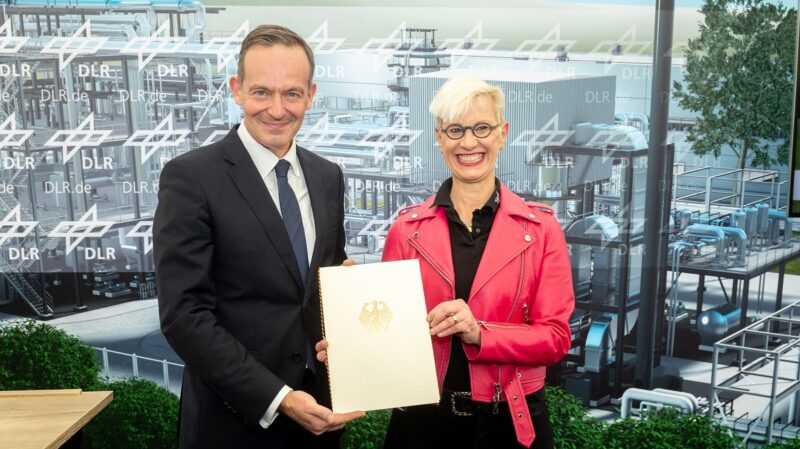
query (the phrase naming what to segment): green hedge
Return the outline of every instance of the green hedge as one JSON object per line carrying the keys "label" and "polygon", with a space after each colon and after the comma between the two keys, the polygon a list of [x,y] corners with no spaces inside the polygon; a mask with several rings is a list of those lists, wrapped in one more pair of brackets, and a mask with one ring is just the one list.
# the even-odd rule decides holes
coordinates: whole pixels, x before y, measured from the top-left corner
{"label": "green hedge", "polygon": [[176,433],[179,401],[175,395],[151,382],[139,379],[129,379],[124,381],[102,382],[99,378],[100,369],[95,350],[78,339],[51,325],[31,320],[23,320],[0,324],[0,390],[56,389],[79,388],[87,391],[98,390],[113,390],[114,399],[85,429],[84,448],[101,449],[171,449],[177,447]]}
{"label": "green hedge", "polygon": [[581,401],[561,388],[546,387],[547,405],[554,438],[554,444],[556,448],[571,449],[598,449],[601,435],[605,426],[604,422],[588,414]]}
{"label": "green hedge", "polygon": [[79,388],[86,390],[96,389],[99,382],[98,377],[100,369],[95,351],[77,338],[69,335],[65,332],[50,325],[31,320],[23,320],[0,325],[0,390],[56,389]]}
{"label": "green hedge", "polygon": [[366,416],[347,424],[341,443],[342,449],[383,449],[385,436],[391,414],[391,410],[380,410],[376,411],[367,412]]}
{"label": "green hedge", "polygon": [[85,433],[92,448],[97,449],[172,449],[177,447],[177,424],[179,409],[179,400],[174,394],[150,381],[134,378],[104,383],[101,389],[114,391],[114,400],[85,427]]}
{"label": "green hedge", "polygon": [[[704,415],[682,415],[670,408],[648,413],[640,419],[625,419],[609,423],[591,416],[578,398],[557,387],[546,387],[549,415],[554,434],[555,449],[744,449],[739,438],[730,434],[728,428]],[[342,449],[382,449],[390,411],[368,412],[366,417],[348,424],[342,442]],[[762,449],[800,449],[800,438],[784,444],[767,445]]]}
{"label": "green hedge", "polygon": [[[50,325],[31,320],[0,323],[0,390],[80,388],[86,390],[113,390],[113,402],[86,427],[85,447],[96,449],[172,449],[178,446],[176,437],[179,401],[171,392],[149,381],[137,379],[102,383],[98,377],[100,369],[94,350],[78,339]],[[729,434],[728,429],[708,417],[699,415],[681,415],[670,409],[648,414],[641,419],[628,419],[607,423],[589,415],[580,401],[560,388],[547,387],[548,406],[556,447],[560,449],[701,449],[733,449],[742,447],[739,438]],[[348,424],[342,440],[342,449],[382,449],[391,411],[384,410],[369,413],[363,418]],[[800,449],[800,438],[784,443],[767,444],[763,449]]]}
{"label": "green hedge", "polygon": [[729,429],[705,415],[692,414],[688,415],[682,415],[673,408],[665,408],[660,411],[648,413],[640,419],[627,419],[616,421],[606,426],[601,437],[600,447],[611,449],[735,449],[741,447],[741,439],[729,433]]}
{"label": "green hedge", "polygon": [[762,449],[800,449],[800,438],[796,438],[785,443],[773,443],[768,445],[764,445]]}

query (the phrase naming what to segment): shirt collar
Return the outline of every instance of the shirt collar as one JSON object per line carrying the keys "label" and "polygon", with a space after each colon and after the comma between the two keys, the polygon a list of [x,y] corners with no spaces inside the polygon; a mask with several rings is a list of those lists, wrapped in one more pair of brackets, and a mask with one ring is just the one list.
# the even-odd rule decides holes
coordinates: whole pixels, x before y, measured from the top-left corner
{"label": "shirt collar", "polygon": [[[274,169],[280,159],[270,150],[266,147],[257,142],[247,130],[243,121],[238,128],[237,133],[241,140],[245,148],[255,164],[260,175],[263,179]],[[297,155],[296,142],[293,140],[289,150],[283,158],[285,160],[290,163],[292,173],[296,176],[303,176]]]}
{"label": "shirt collar", "polygon": [[[432,207],[436,206],[453,207],[452,200],[450,196],[453,182],[451,177],[444,181],[440,187],[431,206]],[[495,188],[493,193],[481,209],[488,208],[494,213],[496,213],[500,204],[500,185],[499,180],[495,177]]]}

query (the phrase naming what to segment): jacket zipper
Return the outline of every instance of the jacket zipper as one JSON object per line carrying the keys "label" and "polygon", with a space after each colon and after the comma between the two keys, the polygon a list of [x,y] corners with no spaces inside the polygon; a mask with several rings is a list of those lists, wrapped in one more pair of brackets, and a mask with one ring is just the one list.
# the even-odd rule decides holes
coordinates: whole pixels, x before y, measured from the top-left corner
{"label": "jacket zipper", "polygon": [[[423,250],[410,239],[408,239],[410,245],[415,248],[418,253],[425,259],[428,264],[432,266],[437,273],[447,282],[451,289],[453,299],[455,299],[455,288],[453,282],[448,279],[442,271]],[[450,351],[452,344],[451,340],[447,347],[444,359],[444,366],[442,378],[442,381],[439,386],[441,391],[446,373],[449,367],[449,361]],[[451,335],[450,339],[452,339]]]}
{"label": "jacket zipper", "polygon": [[[510,311],[505,321],[509,322],[513,315],[515,309],[520,297],[524,278],[525,268],[525,251],[523,251],[520,256],[521,260],[521,265],[517,291]],[[500,398],[502,375],[502,367],[498,366],[498,381],[494,384],[495,390],[495,394],[493,398],[493,404],[492,413],[497,415]],[[524,322],[529,325],[527,304],[523,302],[523,308]],[[526,328],[526,326],[504,325],[499,326],[518,328]],[[488,332],[489,330],[488,326],[484,321],[483,326]],[[523,228],[527,233],[527,226],[523,221]]]}
{"label": "jacket zipper", "polygon": [[[524,252],[521,256],[521,265],[520,274],[518,282],[518,288],[512,306],[508,315],[505,321],[507,322],[510,321],[512,316],[520,297],[523,282],[525,265],[525,261]],[[528,307],[523,304],[524,310]]]}
{"label": "jacket zipper", "polygon": [[495,392],[492,399],[492,414],[497,415],[499,412],[499,406],[501,391],[501,384],[499,380],[501,377],[502,369],[498,366],[498,381],[494,383]]}
{"label": "jacket zipper", "polygon": [[[515,298],[509,313],[505,321],[508,322],[510,321],[517,304],[520,296],[523,283],[524,274],[525,270],[525,251],[523,251],[520,256],[521,260],[521,265],[520,274],[518,282],[518,288],[516,293]],[[525,223],[523,223],[523,230],[527,233],[527,227]],[[523,304],[524,310],[528,307]]]}
{"label": "jacket zipper", "polygon": [[520,325],[516,325],[501,323],[493,323],[490,325],[482,320],[477,320],[477,324],[482,327],[488,331],[492,331],[490,326],[496,327],[513,328],[528,329],[529,326]]}

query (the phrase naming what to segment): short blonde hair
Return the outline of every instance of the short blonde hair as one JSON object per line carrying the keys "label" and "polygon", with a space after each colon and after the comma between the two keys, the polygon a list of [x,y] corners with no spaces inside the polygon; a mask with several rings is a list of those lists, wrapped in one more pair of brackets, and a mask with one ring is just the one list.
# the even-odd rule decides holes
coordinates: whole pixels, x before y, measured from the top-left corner
{"label": "short blonde hair", "polygon": [[461,75],[445,82],[435,95],[430,104],[429,111],[436,118],[437,126],[455,121],[460,117],[467,113],[477,99],[485,95],[492,101],[497,115],[498,123],[504,123],[504,94],[501,89],[473,76]]}

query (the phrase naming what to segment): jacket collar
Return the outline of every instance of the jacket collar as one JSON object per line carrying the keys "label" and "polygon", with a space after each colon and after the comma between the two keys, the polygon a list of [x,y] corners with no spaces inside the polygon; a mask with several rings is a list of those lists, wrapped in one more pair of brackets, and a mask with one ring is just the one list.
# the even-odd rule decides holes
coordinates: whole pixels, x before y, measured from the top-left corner
{"label": "jacket collar", "polygon": [[[473,282],[470,298],[474,297],[479,290],[504,266],[531,246],[535,240],[531,227],[541,223],[537,216],[525,202],[501,183],[500,188],[500,205],[490,232],[489,238]],[[405,220],[420,223],[407,238],[447,279],[454,287],[454,274],[448,222],[443,208],[434,206],[435,196],[434,194],[418,207],[413,210]]]}
{"label": "jacket collar", "polygon": [[[452,189],[453,182],[452,177],[443,182],[435,197],[432,206],[454,207],[452,200],[450,196]],[[500,189],[500,181],[495,177],[495,188],[484,205],[480,208],[481,210],[490,209],[492,214],[495,215],[499,207]]]}
{"label": "jacket collar", "polygon": [[250,157],[253,160],[263,180],[270,174],[281,159],[289,162],[292,173],[297,176],[303,176],[302,169],[299,162],[296,142],[293,138],[289,148],[284,157],[280,158],[272,151],[258,142],[249,132],[243,122],[238,125],[237,134],[242,142]]}
{"label": "jacket collar", "polygon": [[451,246],[449,236],[449,225],[446,215],[445,208],[434,206],[435,195],[432,195],[419,206],[411,211],[407,219],[411,222],[419,222],[418,228],[408,236],[410,244],[416,247],[423,257],[447,279],[455,294],[454,273]]}
{"label": "jacket collar", "polygon": [[[288,234],[275,204],[272,200],[261,176],[238,134],[238,125],[235,125],[222,141],[223,158],[229,163],[227,171],[231,180],[257,217],[267,237],[271,242],[287,269],[300,287],[305,290]],[[315,247],[312,256],[309,273],[315,272],[315,265],[318,261],[321,247],[324,243],[321,230],[326,229],[327,223],[323,221],[322,204],[324,200],[325,188],[318,176],[313,176],[315,164],[312,157],[304,152],[308,151],[297,146],[297,158],[302,168],[310,196],[315,223],[316,237]],[[307,291],[303,302],[309,298]]]}
{"label": "jacket collar", "polygon": [[[540,222],[535,213],[531,212],[530,207],[518,196],[501,184],[500,207],[494,222],[483,254],[471,288],[470,298],[474,297],[481,288],[503,267],[528,249],[535,241],[535,236],[531,228]],[[520,274],[524,276],[524,264]]]}
{"label": "jacket collar", "polygon": [[[498,215],[504,214],[510,217],[519,217],[535,223],[541,223],[536,212],[531,210],[530,206],[521,198],[512,192],[502,183],[500,183],[500,206],[497,212]],[[411,222],[429,219],[438,216],[437,209],[435,205],[436,193],[428,198],[416,208],[407,220]]]}

